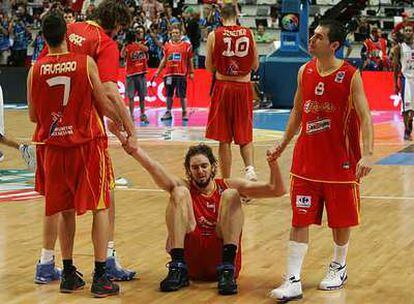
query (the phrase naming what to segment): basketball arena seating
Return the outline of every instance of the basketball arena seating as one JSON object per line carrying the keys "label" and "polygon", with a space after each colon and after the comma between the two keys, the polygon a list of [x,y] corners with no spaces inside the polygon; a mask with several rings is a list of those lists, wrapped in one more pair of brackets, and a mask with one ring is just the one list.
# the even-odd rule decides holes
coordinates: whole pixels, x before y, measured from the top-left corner
{"label": "basketball arena seating", "polygon": [[[346,9],[350,15],[355,15],[359,10],[361,16],[366,18],[370,24],[376,25],[383,30],[384,33],[389,34],[393,28],[395,22],[402,20],[400,15],[402,11],[408,11],[414,17],[414,9],[410,1],[380,0],[371,0],[367,1],[361,0],[313,0],[310,9],[309,25],[313,23],[315,15],[319,15],[323,16],[326,13],[336,18],[340,16],[340,20],[345,20],[346,14],[342,11]],[[270,0],[239,0],[241,7],[241,14],[240,21],[241,25],[246,26],[256,31],[258,23],[267,25],[267,31],[275,40],[275,42],[258,44],[259,54],[265,55],[277,48],[279,44],[280,30],[277,18],[275,22],[272,21],[271,15],[277,15],[280,1]],[[362,37],[356,33],[353,38],[353,49],[351,55],[352,58],[359,58],[362,44]],[[197,8],[202,13],[202,4],[198,4],[196,0],[186,0],[186,4]],[[205,54],[204,41],[201,48],[201,55]],[[339,8],[335,13],[335,7]]]}

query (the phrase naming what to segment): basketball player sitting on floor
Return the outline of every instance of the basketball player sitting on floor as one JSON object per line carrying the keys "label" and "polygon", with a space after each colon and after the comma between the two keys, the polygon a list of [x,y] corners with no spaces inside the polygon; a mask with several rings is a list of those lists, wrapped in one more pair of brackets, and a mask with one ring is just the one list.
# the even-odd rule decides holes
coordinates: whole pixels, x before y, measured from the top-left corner
{"label": "basketball player sitting on floor", "polygon": [[176,291],[181,288],[189,285],[189,279],[211,281],[218,280],[218,288],[219,294],[226,295],[237,294],[237,288],[236,279],[241,268],[241,255],[240,246],[244,217],[240,198],[244,196],[255,198],[276,197],[281,196],[285,193],[285,189],[277,162],[272,160],[268,162],[270,169],[270,178],[268,182],[260,182],[234,178],[224,179],[215,177],[217,169],[217,161],[210,147],[204,144],[191,146],[186,154],[184,163],[187,178],[183,179],[168,173],[160,163],[154,160],[141,148],[126,143],[126,139],[116,128],[114,124],[110,124],[109,128],[121,141],[126,152],[136,159],[148,172],[159,187],[170,193],[170,198],[166,212],[166,221],[168,232],[167,249],[172,259],[169,263],[169,271],[167,276],[160,284],[161,291],[165,292]]}

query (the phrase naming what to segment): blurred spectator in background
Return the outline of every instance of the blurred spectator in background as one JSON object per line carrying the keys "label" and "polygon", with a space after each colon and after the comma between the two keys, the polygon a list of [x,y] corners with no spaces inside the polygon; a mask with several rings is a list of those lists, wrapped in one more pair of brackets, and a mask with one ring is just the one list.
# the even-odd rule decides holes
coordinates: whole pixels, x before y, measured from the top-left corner
{"label": "blurred spectator in background", "polygon": [[91,3],[87,8],[85,14],[86,20],[92,19],[93,13],[96,7],[94,3]]}
{"label": "blurred spectator in background", "polygon": [[194,68],[198,68],[199,64],[199,50],[201,43],[201,32],[199,23],[200,17],[200,13],[192,7],[187,7],[183,14],[184,23],[184,27],[186,35],[189,39],[192,46],[193,52],[193,60]]}
{"label": "blurred spectator in background", "polygon": [[127,77],[126,82],[126,92],[129,99],[129,103],[130,115],[134,121],[134,103],[135,94],[138,93],[140,105],[140,121],[144,123],[149,123],[148,119],[145,113],[145,98],[147,95],[147,82],[146,78],[147,68],[147,62],[148,58],[147,54],[148,50],[145,39],[145,30],[143,26],[139,26],[136,30],[128,31],[126,39],[126,46],[121,50],[122,57],[126,57],[126,73]]}
{"label": "blurred spectator in background", "polygon": [[142,10],[144,13],[147,19],[151,20],[155,20],[164,10],[163,5],[159,2],[156,0],[143,0],[142,3]]}
{"label": "blurred spectator in background", "polygon": [[0,13],[0,65],[5,65],[7,64],[7,60],[9,56],[10,45],[9,34],[9,23],[7,15]]}
{"label": "blurred spectator in background", "polygon": [[257,31],[255,35],[255,41],[259,43],[268,43],[272,41],[273,40],[267,32],[266,34],[265,27],[263,24],[259,24],[258,27]]}
{"label": "blurred spectator in background", "polygon": [[208,4],[208,3],[203,5],[203,18],[202,23],[201,21],[203,27],[206,28],[206,32],[204,37],[207,37],[209,33],[219,27],[221,23],[220,18],[220,12],[219,8],[217,4]]}
{"label": "blurred spectator in background", "polygon": [[16,10],[15,14],[23,23],[27,25],[32,24],[33,24],[33,16],[27,13],[26,6],[24,5],[19,5]]}
{"label": "blurred spectator in background", "polygon": [[45,43],[45,42],[42,35],[42,31],[38,31],[37,35],[36,36],[31,45],[33,48],[32,60],[31,60],[33,65],[34,64],[39,56],[44,47]]}
{"label": "blurred spectator in background", "polygon": [[[344,59],[349,58],[353,48],[352,49],[351,39],[352,33],[349,33],[344,41],[342,45],[335,53],[335,57],[340,59]],[[345,51],[345,47],[346,49],[346,54]]]}
{"label": "blurred spectator in background", "polygon": [[188,74],[193,81],[194,77],[194,70],[192,58],[192,48],[189,42],[182,41],[182,34],[180,26],[172,26],[171,35],[171,40],[164,45],[164,54],[162,60],[154,77],[157,78],[165,67],[166,71],[164,77],[164,81],[166,90],[167,102],[167,109],[165,113],[161,118],[161,120],[171,120],[172,116],[171,112],[173,104],[174,95],[180,99],[182,110],[182,121],[188,121],[186,92],[187,84],[187,76]]}
{"label": "blurred spectator in background", "polygon": [[70,8],[66,8],[64,11],[64,17],[66,24],[74,23],[75,22],[75,18],[74,13]]}
{"label": "blurred spectator in background", "polygon": [[370,34],[370,25],[365,17],[363,17],[358,20],[357,18],[358,27],[356,32],[364,38],[362,40],[369,38]]}
{"label": "blurred spectator in background", "polygon": [[18,9],[13,17],[11,22],[9,25],[9,32],[13,39],[13,43],[11,49],[11,53],[10,60],[14,66],[25,66],[26,59],[28,46],[32,39],[32,36],[30,30],[30,25],[26,24],[24,20],[28,20],[22,12],[22,10]]}
{"label": "blurred spectator in background", "polygon": [[[165,11],[165,16],[171,26],[172,25],[178,23],[180,23],[180,18],[176,16],[173,15],[173,10],[171,6],[167,5],[165,7],[164,13]],[[181,11],[179,15],[181,16]]]}
{"label": "blurred spectator in background", "polygon": [[361,50],[361,57],[363,61],[363,69],[375,71],[386,71],[390,69],[389,59],[387,55],[387,48],[388,48],[386,39],[381,37],[381,31],[377,27],[373,27],[369,38],[365,40],[363,46]]}
{"label": "blurred spectator in background", "polygon": [[148,33],[145,38],[147,42],[147,45],[149,49],[148,54],[149,57],[148,62],[148,67],[153,68],[158,68],[159,65],[162,57],[162,51],[163,43],[164,43],[162,35],[160,35],[158,31],[158,27],[156,24],[152,24],[149,29]]}
{"label": "blurred spectator in background", "polygon": [[403,21],[396,24],[394,28],[391,33],[391,35],[392,39],[396,41],[398,43],[400,43],[404,41],[404,37],[403,30],[406,25],[409,25],[414,26],[414,22],[408,20],[410,16],[408,12],[404,12],[400,14],[402,15]]}

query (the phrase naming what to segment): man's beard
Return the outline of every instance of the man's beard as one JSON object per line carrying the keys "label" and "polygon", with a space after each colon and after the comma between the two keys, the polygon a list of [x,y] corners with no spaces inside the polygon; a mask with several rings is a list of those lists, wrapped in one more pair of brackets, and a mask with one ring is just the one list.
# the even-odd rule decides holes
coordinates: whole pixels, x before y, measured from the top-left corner
{"label": "man's beard", "polygon": [[207,187],[210,182],[211,178],[212,180],[212,175],[210,175],[208,179],[205,179],[207,180],[203,182],[199,181],[195,180],[197,179],[192,178],[192,180],[198,188],[203,189]]}

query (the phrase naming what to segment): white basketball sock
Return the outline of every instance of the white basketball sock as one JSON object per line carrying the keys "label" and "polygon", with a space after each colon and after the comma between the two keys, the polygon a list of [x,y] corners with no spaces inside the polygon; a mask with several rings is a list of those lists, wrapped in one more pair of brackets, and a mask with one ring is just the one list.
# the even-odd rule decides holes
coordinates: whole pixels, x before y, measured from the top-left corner
{"label": "white basketball sock", "polygon": [[107,245],[107,258],[111,257],[116,255],[114,247],[114,241],[109,241]]}
{"label": "white basketball sock", "polygon": [[349,242],[342,246],[340,246],[335,243],[334,244],[334,252],[333,261],[343,266],[346,264],[346,260]]}
{"label": "white basketball sock", "polygon": [[40,264],[44,264],[52,262],[54,259],[54,250],[49,250],[44,248],[43,247],[41,251]]}
{"label": "white basketball sock", "polygon": [[294,275],[296,279],[300,279],[301,269],[304,258],[307,252],[308,247],[308,243],[301,243],[293,241],[289,241],[288,246],[287,268],[286,273],[288,275],[288,279],[289,278]]}

